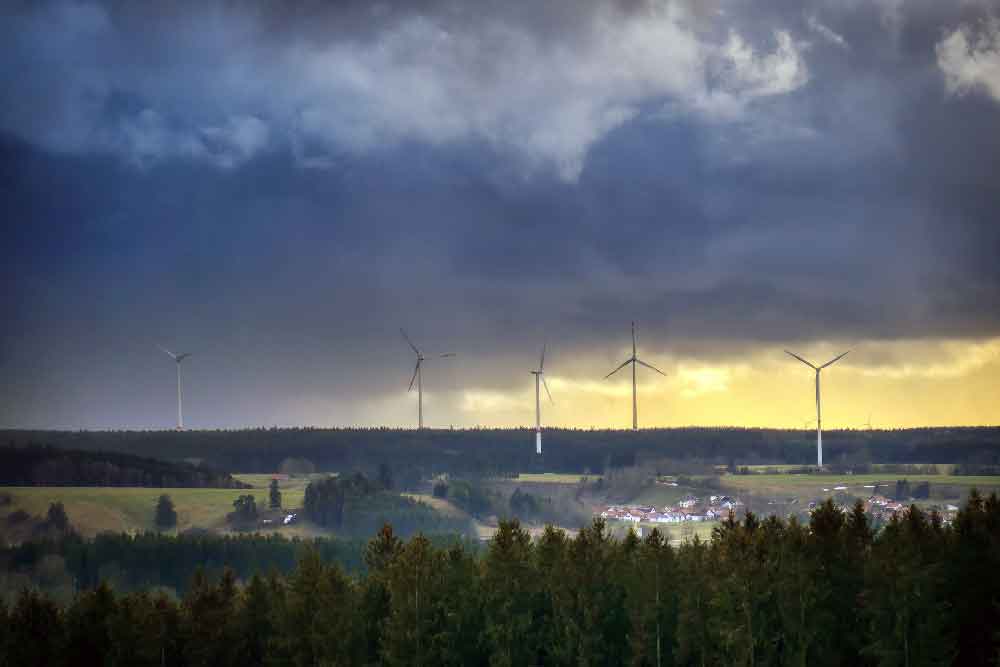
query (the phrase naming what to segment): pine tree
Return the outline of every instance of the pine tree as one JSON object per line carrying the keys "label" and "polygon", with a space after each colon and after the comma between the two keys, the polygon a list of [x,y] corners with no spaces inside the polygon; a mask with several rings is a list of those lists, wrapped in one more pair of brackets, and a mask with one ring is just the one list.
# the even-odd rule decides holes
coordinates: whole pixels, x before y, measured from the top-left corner
{"label": "pine tree", "polygon": [[61,532],[65,532],[69,531],[70,527],[69,519],[62,502],[54,502],[48,507],[46,518],[46,525],[49,527]]}
{"label": "pine tree", "polygon": [[66,639],[66,656],[73,656],[73,660],[81,664],[91,664],[96,665],[104,663],[110,653],[111,642],[109,625],[117,606],[113,592],[104,581],[96,589],[79,593],[66,611],[65,617]]}
{"label": "pine tree", "polygon": [[390,614],[386,621],[381,644],[383,658],[388,665],[439,664],[439,646],[435,642],[435,635],[441,624],[439,598],[441,591],[442,556],[423,535],[418,534],[405,544],[399,554],[386,569],[386,576],[391,602]]}
{"label": "pine tree", "polygon": [[869,641],[863,652],[882,664],[908,666],[949,664],[954,654],[951,614],[945,593],[945,580],[942,575],[944,536],[929,524],[924,514],[912,505],[903,519],[894,517],[875,541],[866,575],[866,617],[869,623]]}
{"label": "pine tree", "polygon": [[630,624],[629,640],[630,660],[633,665],[673,665],[677,615],[674,551],[669,546],[658,529],[654,529],[640,544],[634,537],[632,531],[623,546],[625,561],[622,572],[627,592],[627,608]]}
{"label": "pine tree", "polygon": [[241,665],[263,665],[274,634],[274,611],[272,607],[272,597],[267,585],[261,577],[255,573],[241,594],[235,621],[237,642],[235,653],[235,663]]}
{"label": "pine tree", "polygon": [[281,509],[282,495],[279,489],[279,484],[276,478],[271,479],[269,491],[269,505],[270,509]]}
{"label": "pine tree", "polygon": [[322,652],[320,641],[315,625],[320,614],[322,605],[321,594],[326,573],[317,549],[311,545],[306,548],[297,564],[296,568],[288,578],[284,601],[278,617],[278,628],[275,645],[277,655],[281,662],[299,666],[319,664],[319,659]]}
{"label": "pine tree", "polygon": [[624,585],[615,575],[619,571],[620,555],[618,545],[607,530],[606,523],[601,519],[595,519],[591,526],[583,527],[574,539],[570,541],[553,604],[553,615],[557,632],[553,649],[555,660],[559,662],[574,662],[580,664],[615,664],[624,662],[628,654],[627,642],[628,622],[624,604],[625,596]]}
{"label": "pine tree", "polygon": [[156,526],[162,529],[167,529],[174,528],[177,524],[177,514],[173,502],[169,495],[164,494],[159,496],[155,511],[155,522]]}
{"label": "pine tree", "polygon": [[182,601],[182,611],[185,661],[188,665],[209,667],[235,665],[237,641],[235,624],[237,593],[235,577],[231,569],[226,568],[218,584],[213,584],[200,572],[194,579],[192,585]]}
{"label": "pine tree", "polygon": [[18,597],[9,615],[10,629],[8,644],[8,660],[10,665],[58,665],[63,654],[64,638],[62,616],[58,608],[52,600],[34,591],[24,589]]}
{"label": "pine tree", "polygon": [[12,664],[9,659],[11,627],[11,623],[6,602],[0,598],[0,665],[7,665]]}
{"label": "pine tree", "polygon": [[529,533],[521,527],[517,518],[509,521],[501,521],[493,538],[484,561],[483,602],[486,615],[486,633],[492,664],[509,666],[537,663],[537,639],[534,622],[535,606],[538,594],[538,583],[533,565],[533,547]]}
{"label": "pine tree", "polygon": [[461,542],[451,546],[444,554],[440,591],[440,600],[444,621],[435,639],[438,648],[441,664],[457,667],[488,663],[488,652],[479,558],[465,549]]}
{"label": "pine tree", "polygon": [[558,647],[559,638],[566,635],[566,630],[560,626],[560,620],[555,617],[556,604],[565,604],[564,600],[572,594],[566,587],[566,583],[563,577],[567,551],[567,538],[565,532],[548,525],[534,547],[535,566],[539,579],[539,596],[535,606],[535,621],[538,633],[539,664],[556,663],[555,656],[561,653]]}
{"label": "pine tree", "polygon": [[711,605],[715,583],[714,573],[718,566],[708,544],[695,537],[692,541],[683,543],[678,552],[678,577],[683,583],[678,590],[678,614],[677,637],[679,663],[704,667],[718,662],[715,658],[715,646],[709,631],[712,616]]}
{"label": "pine tree", "polygon": [[954,523],[948,581],[958,631],[956,664],[988,664],[991,659],[1000,665],[1000,567],[1000,501],[995,493],[984,500],[977,490],[973,489],[965,506],[959,511]]}

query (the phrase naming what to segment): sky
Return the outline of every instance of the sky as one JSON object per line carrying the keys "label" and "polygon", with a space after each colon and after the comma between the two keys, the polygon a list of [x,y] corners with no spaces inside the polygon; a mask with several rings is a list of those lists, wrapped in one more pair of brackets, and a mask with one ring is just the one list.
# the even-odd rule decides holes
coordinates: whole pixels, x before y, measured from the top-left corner
{"label": "sky", "polygon": [[631,354],[630,321],[637,322],[639,357],[667,374],[638,369],[640,426],[724,425],[804,428],[815,415],[812,371],[782,352],[786,348],[820,364],[848,349],[851,353],[823,373],[823,426],[842,428],[1000,424],[1000,10],[994,2],[970,0],[709,0],[586,2],[319,2],[303,0],[137,2],[16,0],[0,8],[0,428],[169,428],[176,422],[175,364],[156,345],[193,354],[184,364],[185,423],[190,427],[415,425],[417,396],[407,390],[415,362],[400,327],[427,353],[455,352],[455,358],[427,360],[423,374],[426,424],[437,427],[516,426],[534,423],[534,369],[543,343],[553,403],[542,406],[545,424],[569,427],[630,427],[630,374],[603,377]]}

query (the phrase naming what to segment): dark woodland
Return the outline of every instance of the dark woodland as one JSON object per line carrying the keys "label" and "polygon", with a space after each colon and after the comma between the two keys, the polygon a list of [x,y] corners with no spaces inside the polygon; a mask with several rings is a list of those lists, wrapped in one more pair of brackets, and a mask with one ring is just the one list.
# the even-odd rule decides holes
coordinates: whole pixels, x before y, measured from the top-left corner
{"label": "dark woodland", "polygon": [[[62,604],[35,590],[26,590],[0,610],[0,664],[215,665],[610,665],[994,665],[1000,651],[1000,499],[973,494],[950,526],[914,507],[875,535],[860,505],[845,513],[828,501],[816,509],[808,525],[748,514],[744,521],[725,520],[707,541],[694,540],[674,549],[657,532],[616,540],[599,519],[572,538],[551,528],[534,541],[516,520],[502,523],[497,534],[481,552],[459,542],[439,546],[420,535],[403,542],[388,524],[358,552],[362,567],[333,557],[321,543],[296,550],[297,564],[285,574],[250,575],[242,562],[218,572],[196,570],[181,599],[147,590],[128,592],[98,581]],[[252,554],[283,546],[281,540],[263,539]],[[159,553],[159,563],[180,559]]]}

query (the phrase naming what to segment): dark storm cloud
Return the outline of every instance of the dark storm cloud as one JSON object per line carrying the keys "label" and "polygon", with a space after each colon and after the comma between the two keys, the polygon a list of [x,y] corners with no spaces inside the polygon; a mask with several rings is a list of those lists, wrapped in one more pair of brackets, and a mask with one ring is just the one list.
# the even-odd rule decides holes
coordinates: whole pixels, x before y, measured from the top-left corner
{"label": "dark storm cloud", "polygon": [[4,210],[2,371],[3,425],[161,423],[162,365],[153,343],[197,348],[191,374],[214,398],[203,423],[268,423],[303,418],[286,406],[322,396],[333,421],[350,422],[352,400],[397,392],[410,362],[397,327],[440,349],[460,347],[465,361],[436,369],[444,383],[461,375],[500,389],[516,381],[508,367],[545,337],[560,341],[563,353],[616,347],[632,317],[643,323],[644,340],[708,358],[724,349],[814,340],[983,337],[1000,335],[998,188],[1000,109],[987,71],[968,69],[960,47],[942,56],[938,45],[964,29],[981,62],[991,53],[985,3],[883,2],[679,3],[248,3],[27,3],[6,7],[0,31],[0,189]]}

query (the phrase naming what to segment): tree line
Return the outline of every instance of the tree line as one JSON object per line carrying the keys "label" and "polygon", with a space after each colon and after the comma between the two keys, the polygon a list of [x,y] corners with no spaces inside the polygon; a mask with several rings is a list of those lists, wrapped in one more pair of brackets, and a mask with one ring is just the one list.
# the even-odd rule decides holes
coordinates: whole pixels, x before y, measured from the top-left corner
{"label": "tree line", "polygon": [[[88,540],[64,528],[62,532],[51,531],[50,536],[0,548],[0,600],[11,601],[23,587],[43,591],[58,599],[69,599],[78,591],[97,586],[104,579],[118,591],[153,589],[184,593],[198,569],[211,578],[218,578],[227,567],[242,581],[255,574],[290,573],[307,549],[315,551],[324,563],[335,563],[347,573],[362,573],[365,567],[364,556],[367,539],[342,537],[306,539],[289,538],[276,534],[250,534],[220,535],[195,531],[174,535],[156,533],[124,534],[104,533]],[[435,544],[448,545],[461,539],[452,535],[435,535],[428,538]]]}
{"label": "tree line", "polygon": [[29,440],[24,446],[12,445],[0,448],[0,486],[118,486],[151,487],[240,488],[250,488],[227,473],[185,462],[172,462],[112,451],[94,451],[75,449],[58,449],[50,445],[41,445]]}
{"label": "tree line", "polygon": [[11,664],[206,665],[610,665],[982,665],[995,663],[1000,651],[1000,501],[973,493],[951,526],[915,507],[874,535],[860,505],[845,513],[829,502],[818,507],[808,524],[750,515],[721,523],[708,541],[693,540],[673,549],[657,531],[616,541],[599,519],[572,538],[550,527],[535,541],[516,520],[504,521],[484,552],[478,555],[460,543],[438,547],[420,534],[404,542],[387,525],[363,548],[364,574],[350,574],[309,547],[288,575],[253,576],[242,584],[231,569],[214,579],[198,572],[181,600],[147,592],[119,593],[104,584],[83,592],[64,606],[28,590],[0,612],[0,661]]}
{"label": "tree line", "polygon": [[[0,431],[0,442],[24,443],[30,440],[69,449],[118,451],[177,460],[198,458],[221,470],[263,473],[277,471],[286,460],[297,460],[321,470],[338,471],[359,470],[374,478],[379,464],[390,463],[399,488],[409,488],[442,472],[462,476],[503,476],[523,472],[556,470],[569,473],[598,474],[610,467],[628,467],[649,459],[700,460],[721,464],[776,463],[810,465],[815,462],[815,433],[803,430],[732,428],[645,429],[637,432],[617,430],[546,429],[544,454],[535,455],[533,429],[345,429],[291,428],[200,431]],[[886,430],[831,430],[824,432],[825,459],[830,465],[880,463],[926,463],[930,461],[1000,466],[1000,427],[971,427]]]}

